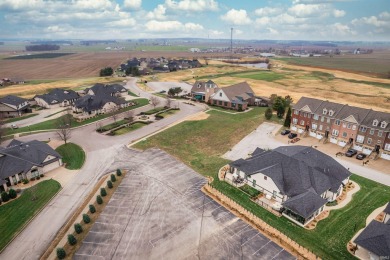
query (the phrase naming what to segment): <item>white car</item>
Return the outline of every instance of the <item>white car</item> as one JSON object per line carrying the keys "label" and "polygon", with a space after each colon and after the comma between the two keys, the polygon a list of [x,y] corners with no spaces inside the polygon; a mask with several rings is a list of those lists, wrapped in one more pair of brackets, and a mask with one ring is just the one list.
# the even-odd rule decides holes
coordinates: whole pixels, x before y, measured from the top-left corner
{"label": "white car", "polygon": [[13,129],[18,129],[18,126],[16,124],[12,124],[11,127]]}

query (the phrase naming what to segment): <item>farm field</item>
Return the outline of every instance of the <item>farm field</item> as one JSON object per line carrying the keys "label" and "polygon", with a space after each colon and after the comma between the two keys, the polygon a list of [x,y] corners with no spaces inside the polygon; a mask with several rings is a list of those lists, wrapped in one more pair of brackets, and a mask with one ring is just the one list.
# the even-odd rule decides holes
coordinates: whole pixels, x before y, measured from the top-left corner
{"label": "farm field", "polygon": [[38,59],[44,59],[57,58],[59,57],[74,54],[72,53],[62,53],[57,52],[53,53],[44,53],[32,54],[13,56],[5,58],[5,60],[21,60]]}

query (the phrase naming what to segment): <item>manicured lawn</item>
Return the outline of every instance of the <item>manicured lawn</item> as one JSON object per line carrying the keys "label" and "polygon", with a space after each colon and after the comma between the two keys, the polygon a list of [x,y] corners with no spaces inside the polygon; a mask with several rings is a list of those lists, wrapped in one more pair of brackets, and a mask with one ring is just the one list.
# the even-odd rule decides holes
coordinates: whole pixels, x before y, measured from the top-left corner
{"label": "manicured lawn", "polygon": [[168,110],[168,111],[157,114],[157,115],[162,117],[165,118],[170,116],[178,112],[180,110],[174,109],[170,109],[172,110]]}
{"label": "manicured lawn", "polygon": [[128,95],[135,97],[137,97],[139,96],[134,93],[130,91],[128,91]]}
{"label": "manicured lawn", "polygon": [[67,109],[64,109],[55,113],[50,114],[44,117],[47,118],[57,114],[62,113],[62,112],[67,110],[69,108],[65,108]]}
{"label": "manicured lawn", "polygon": [[83,165],[85,160],[85,153],[81,147],[73,143],[68,143],[60,146],[56,148],[56,151],[63,157],[62,159],[65,164],[66,162],[66,168],[72,170],[80,169]]}
{"label": "manicured lawn", "polygon": [[148,124],[145,123],[137,122],[133,124],[128,127],[124,127],[117,130],[113,132],[113,135],[120,135],[125,134],[138,129]]}
{"label": "manicured lawn", "polygon": [[4,205],[0,206],[0,225],[1,229],[0,244],[0,250],[2,250],[6,245],[13,237],[22,227],[26,223],[55,195],[58,190],[60,190],[61,186],[57,181],[53,180],[45,180],[36,185],[36,191],[33,193],[37,196],[37,200],[31,201],[32,195],[29,189],[25,190],[20,197],[15,200]]}
{"label": "manicured lawn", "polygon": [[[58,120],[58,118],[54,119],[53,119],[29,126],[24,127],[16,129],[7,129],[5,135],[34,131],[43,130],[56,129]],[[77,122],[76,120],[72,120],[71,125],[72,127],[76,127],[88,124],[108,117],[111,116],[107,114],[103,114],[97,116],[93,118],[91,118],[81,122]],[[120,112],[122,112],[138,108],[139,107],[149,104],[149,100],[142,98],[138,99],[132,100],[137,102],[137,105],[124,108],[124,109],[120,110]],[[68,115],[63,115],[66,116]]]}
{"label": "manicured lawn", "polygon": [[246,73],[242,73],[233,75],[234,77],[251,79],[256,80],[262,80],[271,82],[274,81],[279,80],[284,78],[284,76],[285,75],[270,71],[256,71],[258,72]]}
{"label": "manicured lawn", "polygon": [[97,129],[98,132],[103,132],[108,131],[117,127],[128,122],[127,120],[120,120],[118,121],[117,121],[113,123],[105,125]]}
{"label": "manicured lawn", "polygon": [[[294,224],[285,218],[276,216],[252,202],[247,194],[225,182],[220,182],[217,177],[218,170],[229,161],[220,157],[232,147],[264,121],[264,108],[255,108],[251,111],[235,115],[213,111],[209,111],[210,117],[205,120],[184,122],[149,138],[135,145],[135,147],[142,149],[158,147],[178,158],[204,176],[210,176],[214,178],[213,186],[227,195],[277,229],[324,259],[351,259],[355,258],[346,249],[347,243],[360,228],[364,227],[366,217],[375,209],[385,204],[390,199],[390,187],[375,182],[355,175],[350,178],[360,185],[361,190],[354,195],[352,202],[342,209],[331,211],[330,216],[326,219],[319,222],[315,230],[306,230]],[[252,193],[250,189],[244,188],[246,192]]]}
{"label": "manicured lawn", "polygon": [[24,116],[20,117],[10,118],[3,121],[6,123],[10,123],[15,122],[29,118],[33,117],[39,114],[35,113],[31,113],[33,114],[28,114]]}
{"label": "manicured lawn", "polygon": [[167,108],[161,107],[157,107],[148,111],[144,112],[145,115],[151,115],[157,113],[166,109]]}

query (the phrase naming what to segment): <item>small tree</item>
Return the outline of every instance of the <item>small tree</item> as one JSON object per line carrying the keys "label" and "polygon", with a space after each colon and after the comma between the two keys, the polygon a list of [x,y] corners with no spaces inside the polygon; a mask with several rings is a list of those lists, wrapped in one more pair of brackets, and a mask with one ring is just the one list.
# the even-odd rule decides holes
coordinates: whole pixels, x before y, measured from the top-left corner
{"label": "small tree", "polygon": [[82,217],[85,224],[91,223],[89,222],[91,221],[90,218],[88,214],[83,214]]}
{"label": "small tree", "polygon": [[57,128],[56,132],[60,139],[64,141],[65,144],[67,144],[67,142],[71,137],[71,119],[72,115],[68,114],[66,115],[61,117],[57,119]]}
{"label": "small tree", "polygon": [[100,190],[100,194],[103,198],[104,197],[108,194],[107,193],[105,188],[101,188]]}
{"label": "small tree", "polygon": [[134,112],[131,110],[129,110],[125,112],[125,118],[129,123],[133,122],[134,118]]}
{"label": "small tree", "polygon": [[114,174],[111,174],[110,178],[112,182],[115,182],[116,180],[116,178]]}
{"label": "small tree", "polygon": [[68,235],[67,239],[69,244],[71,245],[75,245],[77,242],[77,240],[73,234],[68,234]]}
{"label": "small tree", "polygon": [[110,112],[110,116],[114,121],[115,124],[117,120],[119,115],[119,110],[116,106],[112,108],[111,108]]}
{"label": "small tree", "polygon": [[172,101],[168,96],[165,100],[165,105],[167,108],[171,108],[172,102]]}
{"label": "small tree", "polygon": [[107,187],[110,189],[114,188],[113,187],[113,183],[109,180],[108,182],[107,180]]}
{"label": "small tree", "polygon": [[150,98],[150,102],[152,105],[154,109],[156,106],[160,104],[160,102],[159,98],[158,98],[155,96],[151,96]]}
{"label": "small tree", "polygon": [[292,103],[293,102],[293,98],[289,95],[288,95],[284,97],[285,101],[285,107],[289,107]]}
{"label": "small tree", "polygon": [[7,192],[3,191],[1,194],[1,199],[4,203],[5,202],[9,201],[9,196]]}
{"label": "small tree", "polygon": [[97,195],[96,200],[97,204],[102,204],[103,202],[103,200],[101,196],[99,195]]}
{"label": "small tree", "polygon": [[106,76],[110,76],[113,75],[113,71],[114,72],[112,68],[113,67],[107,67],[105,68],[104,68],[100,70],[100,74],[98,74],[102,77]]}
{"label": "small tree", "polygon": [[65,250],[61,247],[62,248],[58,248],[57,247],[56,252],[58,259],[65,259],[66,255],[66,254]]}
{"label": "small tree", "polygon": [[94,205],[90,204],[89,207],[90,214],[91,212],[92,214],[96,212],[96,209]]}
{"label": "small tree", "polygon": [[268,121],[269,120],[272,118],[273,112],[272,114],[272,109],[271,108],[267,108],[265,112],[265,117]]}
{"label": "small tree", "polygon": [[76,223],[75,225],[74,223],[74,228],[76,233],[79,234],[83,232],[83,229],[80,223]]}
{"label": "small tree", "polygon": [[291,116],[292,112],[291,111],[291,107],[289,107],[287,113],[284,123],[284,127],[290,127],[291,123]]}
{"label": "small tree", "polygon": [[117,176],[121,176],[122,174],[121,170],[119,169],[118,168],[116,172]]}
{"label": "small tree", "polygon": [[15,190],[14,189],[10,189],[9,192],[9,198],[14,199],[17,197],[17,194]]}

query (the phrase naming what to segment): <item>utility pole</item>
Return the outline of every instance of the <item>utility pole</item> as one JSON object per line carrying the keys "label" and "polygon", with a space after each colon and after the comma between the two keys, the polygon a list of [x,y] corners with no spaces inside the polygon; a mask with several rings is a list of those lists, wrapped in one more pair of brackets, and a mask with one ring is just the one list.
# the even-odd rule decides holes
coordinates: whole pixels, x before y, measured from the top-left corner
{"label": "utility pole", "polygon": [[233,56],[233,26],[231,29],[231,40],[230,45],[231,53]]}

